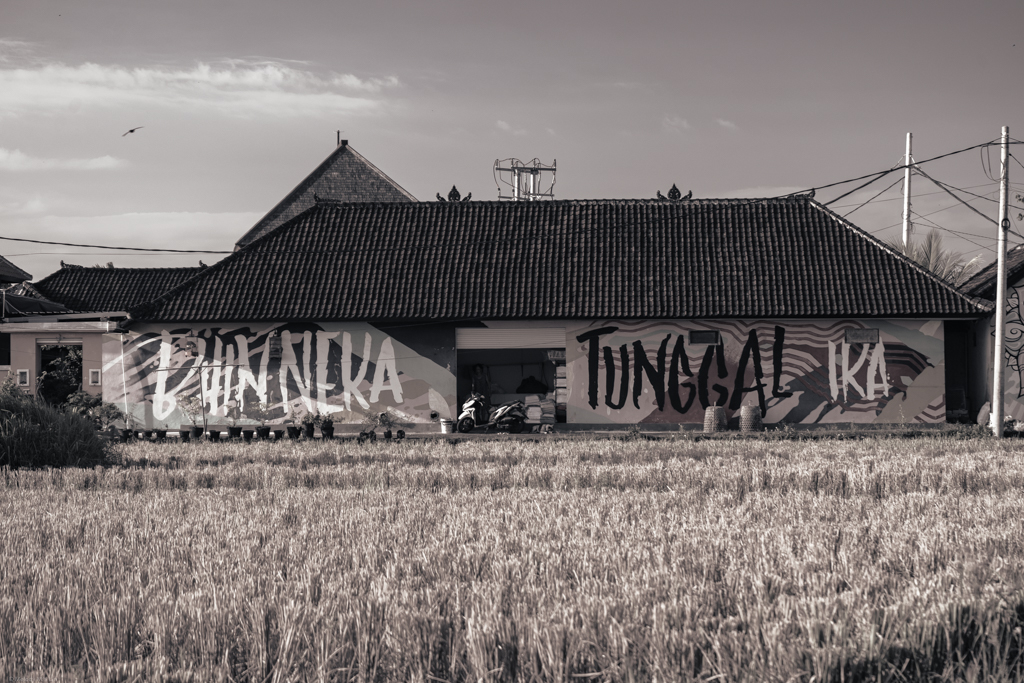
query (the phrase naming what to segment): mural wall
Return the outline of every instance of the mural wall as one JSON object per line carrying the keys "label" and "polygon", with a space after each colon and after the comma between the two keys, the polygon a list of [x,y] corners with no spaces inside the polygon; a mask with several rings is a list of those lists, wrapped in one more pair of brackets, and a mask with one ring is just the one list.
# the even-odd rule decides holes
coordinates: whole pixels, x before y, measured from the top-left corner
{"label": "mural wall", "polygon": [[[1024,317],[1022,317],[1021,302],[1024,297],[1024,283],[1019,283],[1018,286],[1007,287],[1004,345],[1003,349],[1005,362],[1004,381],[1004,411],[1018,421],[1024,421]],[[993,340],[995,333],[995,315],[988,320]],[[990,366],[987,370],[988,387],[992,386],[992,370]]]}
{"label": "mural wall", "polygon": [[[454,329],[435,326],[415,326],[386,330],[360,323],[348,324],[217,325],[200,328],[141,327],[124,336],[106,335],[103,350],[103,399],[123,407],[126,402],[132,415],[146,426],[175,428],[188,422],[178,405],[181,398],[200,395],[210,416],[224,418],[236,408],[243,414],[262,403],[271,407],[273,421],[297,420],[306,413],[332,414],[336,423],[359,423],[367,413],[378,413],[390,408],[412,423],[430,421],[432,412],[439,418],[451,418],[456,398]],[[272,336],[280,339],[280,354],[272,353]],[[188,353],[192,344],[196,355]]]}
{"label": "mural wall", "polygon": [[[900,423],[945,421],[945,392],[943,326],[941,321],[882,320],[788,321],[629,321],[603,320],[567,328],[567,362],[570,387],[567,417],[569,422],[610,423],[703,423],[705,409],[711,405],[725,406],[730,416],[744,405],[758,406],[766,423]],[[846,329],[878,329],[878,343],[846,343]],[[715,345],[692,345],[686,334],[692,330],[718,331],[722,343]]]}

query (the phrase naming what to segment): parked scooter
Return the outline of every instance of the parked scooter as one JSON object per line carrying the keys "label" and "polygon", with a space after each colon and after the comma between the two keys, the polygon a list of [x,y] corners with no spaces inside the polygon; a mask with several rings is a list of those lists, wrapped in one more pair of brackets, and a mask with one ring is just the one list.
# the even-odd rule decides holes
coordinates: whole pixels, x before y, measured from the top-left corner
{"label": "parked scooter", "polygon": [[464,403],[457,424],[457,430],[461,433],[467,433],[479,426],[483,426],[489,429],[507,430],[511,433],[519,433],[523,431],[526,418],[525,407],[522,401],[517,400],[503,404],[492,410],[490,416],[485,415],[484,400],[483,396],[477,393],[472,393]]}

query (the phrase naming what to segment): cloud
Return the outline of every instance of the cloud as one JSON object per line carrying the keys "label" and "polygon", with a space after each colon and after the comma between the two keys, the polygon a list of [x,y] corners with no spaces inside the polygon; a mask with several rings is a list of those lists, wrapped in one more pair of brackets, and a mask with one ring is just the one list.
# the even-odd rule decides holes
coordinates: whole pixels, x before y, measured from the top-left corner
{"label": "cloud", "polygon": [[175,109],[206,110],[237,117],[273,116],[284,117],[343,112],[351,113],[374,110],[380,106],[380,100],[371,96],[400,84],[397,77],[363,79],[350,73],[324,76],[288,63],[268,60],[254,61],[230,60],[218,65],[199,63],[190,68],[148,67],[131,68],[91,63],[70,66],[60,63],[38,64],[18,67],[0,66],[0,116],[18,116],[34,113],[61,112],[72,106],[110,109],[150,105]]}
{"label": "cloud", "polygon": [[344,74],[333,79],[334,84],[355,90],[375,93],[379,92],[385,88],[396,87],[400,85],[398,78],[394,76],[383,79],[375,78],[363,79],[351,74]]}
{"label": "cloud", "polygon": [[687,120],[677,116],[670,116],[666,114],[663,118],[662,122],[662,126],[666,131],[671,132],[678,133],[691,128],[691,126]]}
{"label": "cloud", "polygon": [[515,128],[504,120],[498,120],[496,123],[497,128],[504,132],[519,136],[526,135],[527,131],[522,128]]}
{"label": "cloud", "polygon": [[716,118],[716,123],[720,126],[727,129],[733,130],[737,129],[737,125],[734,122],[720,118]]}
{"label": "cloud", "polygon": [[11,62],[17,60],[23,60],[32,53],[32,44],[24,41],[4,38],[0,38],[0,64]]}
{"label": "cloud", "polygon": [[116,168],[126,165],[124,161],[107,155],[90,159],[52,159],[32,157],[23,153],[19,150],[8,150],[0,147],[0,171],[29,171],[52,170],[103,170]]}

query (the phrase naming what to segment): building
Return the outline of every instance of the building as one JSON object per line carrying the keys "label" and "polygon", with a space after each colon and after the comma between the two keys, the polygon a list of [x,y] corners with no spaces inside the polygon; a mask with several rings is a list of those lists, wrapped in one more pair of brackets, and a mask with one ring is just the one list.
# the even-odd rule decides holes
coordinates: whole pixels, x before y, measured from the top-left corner
{"label": "building", "polygon": [[343,202],[416,202],[415,198],[350,146],[347,141],[339,138],[338,145],[332,153],[236,242],[236,249],[240,249],[252,241],[266,234],[310,207],[322,199]]}
{"label": "building", "polygon": [[152,301],[130,309],[127,334],[104,337],[104,397],[123,403],[146,425],[175,427],[184,421],[176,403],[182,396],[199,395],[212,416],[266,402],[278,420],[295,419],[307,412],[333,413],[336,422],[360,422],[364,414],[392,409],[414,424],[455,417],[468,391],[474,366],[484,367],[493,401],[550,393],[560,419],[574,425],[702,424],[706,406],[723,405],[731,415],[745,405],[758,406],[766,423],[944,423],[947,391],[963,380],[955,369],[967,362],[962,349],[948,346],[946,329],[972,324],[990,313],[991,302],[967,296],[805,195],[773,199],[416,203],[318,203]]}
{"label": "building", "polygon": [[128,308],[150,300],[199,273],[205,268],[132,268],[86,267],[61,263],[61,269],[34,284],[21,283],[13,290],[18,296],[17,310],[9,310],[0,328],[9,345],[8,371],[27,394],[36,394],[36,381],[47,364],[68,347],[80,347],[82,354],[82,389],[89,393],[98,394],[102,392],[103,377],[101,356],[104,335],[118,329],[118,322],[126,318]]}
{"label": "building", "polygon": [[[39,374],[53,355],[69,347],[81,347],[83,355],[82,386],[89,393],[101,393],[104,375],[100,371],[100,351],[103,335],[119,328],[118,323],[126,317],[129,308],[153,299],[197,274],[204,268],[120,268],[86,267],[61,263],[61,269],[34,284],[29,284],[30,275],[0,256],[0,283],[20,283],[9,290],[5,305],[5,321],[0,324],[0,379],[11,373],[24,391],[34,395]],[[350,146],[347,140],[339,140],[338,145],[324,161],[278,203],[238,241],[238,249],[322,200],[412,202],[416,199]]]}
{"label": "building", "polygon": [[[1006,257],[1007,277],[1004,349],[1004,413],[1019,421],[1024,421],[1024,314],[1021,309],[1021,302],[1024,297],[1024,244],[1009,249]],[[963,327],[962,345],[969,362],[965,366],[965,383],[966,390],[963,409],[965,418],[975,418],[979,424],[988,424],[992,397],[993,357],[995,334],[994,313]],[[961,289],[968,297],[980,297],[992,301],[996,298],[997,263],[993,262],[974,275]]]}

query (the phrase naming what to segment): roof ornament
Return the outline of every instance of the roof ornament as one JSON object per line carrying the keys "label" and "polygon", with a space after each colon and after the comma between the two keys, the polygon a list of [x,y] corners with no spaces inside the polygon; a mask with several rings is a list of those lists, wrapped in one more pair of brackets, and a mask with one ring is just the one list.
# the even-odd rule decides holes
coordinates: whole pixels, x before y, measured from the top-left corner
{"label": "roof ornament", "polygon": [[686,196],[682,196],[680,191],[674,183],[668,193],[667,197],[662,194],[659,189],[656,194],[657,199],[675,202],[687,200],[691,199],[692,195],[692,190],[689,191]]}
{"label": "roof ornament", "polygon": [[472,195],[471,191],[465,198],[461,198],[461,195],[454,184],[448,195],[447,200],[438,193],[435,194],[438,201],[443,203],[447,202],[454,203],[465,203],[471,200]]}

